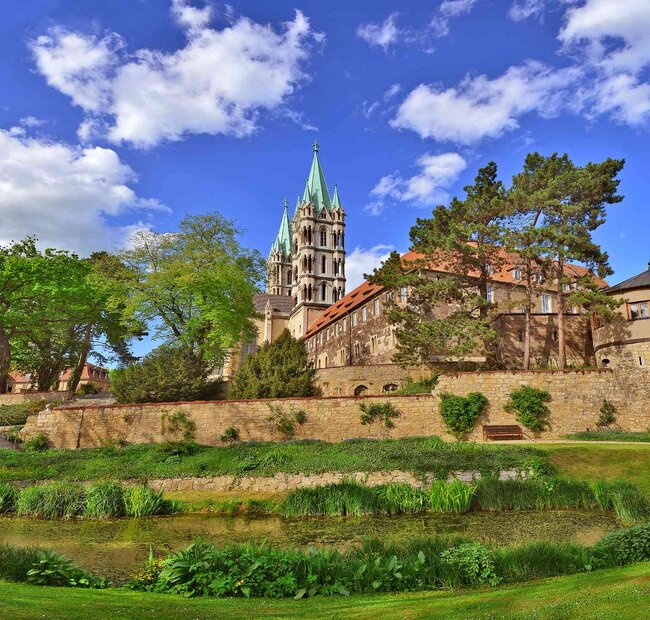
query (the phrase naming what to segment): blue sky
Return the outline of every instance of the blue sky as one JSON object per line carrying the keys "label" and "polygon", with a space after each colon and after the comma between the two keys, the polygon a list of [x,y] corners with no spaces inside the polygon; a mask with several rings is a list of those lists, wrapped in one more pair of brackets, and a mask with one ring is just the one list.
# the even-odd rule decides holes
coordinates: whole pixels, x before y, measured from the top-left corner
{"label": "blue sky", "polygon": [[348,2],[222,2],[198,0],[4,0],[0,36],[0,243],[35,232],[44,243],[88,253],[94,249],[120,247],[134,229],[173,230],[184,215],[216,209],[237,220],[245,231],[244,242],[266,254],[278,226],[285,195],[293,206],[310,167],[312,141],[317,138],[330,191],[337,182],[348,217],[347,249],[352,286],[391,248],[407,250],[410,225],[471,181],[480,166],[494,159],[505,182],[518,171],[528,150],[568,152],[579,164],[612,156],[627,159],[620,186],[626,201],[613,207],[597,238],[609,252],[617,281],[643,270],[650,257],[648,195],[650,96],[650,0],[455,0],[402,3],[384,0]]}

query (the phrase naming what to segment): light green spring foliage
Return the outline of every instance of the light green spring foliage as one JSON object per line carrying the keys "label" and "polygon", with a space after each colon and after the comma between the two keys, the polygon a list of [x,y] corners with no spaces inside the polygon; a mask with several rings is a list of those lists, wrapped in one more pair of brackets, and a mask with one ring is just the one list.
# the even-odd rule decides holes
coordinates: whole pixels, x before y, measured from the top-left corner
{"label": "light green spring foliage", "polygon": [[459,440],[464,439],[474,428],[480,416],[484,411],[488,404],[487,398],[481,393],[476,392],[468,394],[466,397],[448,394],[442,394],[440,398],[440,413],[447,428],[451,434]]}
{"label": "light green spring foliage", "polygon": [[513,413],[517,421],[534,433],[537,434],[550,428],[550,411],[546,404],[551,400],[551,396],[547,391],[529,386],[523,386],[510,393],[508,402],[504,405],[504,409],[508,412]]}

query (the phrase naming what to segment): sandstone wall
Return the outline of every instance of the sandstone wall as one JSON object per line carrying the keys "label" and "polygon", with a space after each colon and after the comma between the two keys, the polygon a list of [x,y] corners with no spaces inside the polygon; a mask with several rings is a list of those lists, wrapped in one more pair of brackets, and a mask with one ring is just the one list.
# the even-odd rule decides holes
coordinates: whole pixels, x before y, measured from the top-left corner
{"label": "sandstone wall", "polygon": [[[565,434],[595,427],[602,401],[606,398],[617,406],[617,423],[623,429],[635,431],[646,430],[650,425],[650,386],[636,375],[616,373],[609,369],[568,371],[509,371],[457,373],[442,376],[433,395],[397,396],[333,397],[248,401],[222,401],[85,407],[57,409],[30,417],[24,431],[26,438],[43,431],[54,446],[63,448],[94,447],[110,442],[147,443],[180,439],[183,430],[169,431],[169,416],[182,411],[195,425],[194,438],[202,445],[223,445],[219,439],[227,427],[237,427],[242,441],[280,441],[285,439],[268,419],[271,413],[270,405],[278,405],[287,413],[303,410],[306,414],[306,423],[296,426],[296,438],[337,442],[353,438],[371,438],[437,435],[450,440],[439,414],[439,395],[444,392],[462,395],[477,391],[486,395],[491,404],[469,439],[481,440],[481,424],[513,424],[516,419],[502,408],[511,391],[523,385],[542,388],[550,393],[551,429],[543,434],[544,439],[560,438]],[[369,425],[361,425],[359,404],[386,401],[392,403],[402,414],[390,432],[379,421]]]}
{"label": "sandstone wall", "polygon": [[28,401],[39,400],[45,400],[53,402],[64,402],[67,398],[67,391],[49,391],[47,392],[18,392],[14,393],[0,394],[0,405],[10,405],[23,403]]}

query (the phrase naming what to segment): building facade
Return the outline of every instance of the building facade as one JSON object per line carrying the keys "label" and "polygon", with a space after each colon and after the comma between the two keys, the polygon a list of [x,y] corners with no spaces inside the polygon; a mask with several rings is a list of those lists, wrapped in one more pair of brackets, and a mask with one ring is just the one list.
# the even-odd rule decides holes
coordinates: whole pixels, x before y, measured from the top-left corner
{"label": "building facade", "polygon": [[[84,366],[78,388],[78,390],[85,384],[92,384],[101,392],[110,392],[110,387],[109,370],[89,363]],[[9,375],[8,379],[7,392],[12,393],[31,392],[35,391],[34,382],[31,377],[16,371],[12,371]],[[66,391],[69,387],[69,381],[72,375],[72,370],[68,369],[63,372],[59,378],[58,384],[54,387],[52,391]]]}
{"label": "building facade", "polygon": [[647,270],[618,284],[608,287],[605,291],[620,302],[614,320],[605,323],[594,319],[593,326],[594,349],[599,366],[625,369],[629,371],[638,370],[650,372],[650,263]]}

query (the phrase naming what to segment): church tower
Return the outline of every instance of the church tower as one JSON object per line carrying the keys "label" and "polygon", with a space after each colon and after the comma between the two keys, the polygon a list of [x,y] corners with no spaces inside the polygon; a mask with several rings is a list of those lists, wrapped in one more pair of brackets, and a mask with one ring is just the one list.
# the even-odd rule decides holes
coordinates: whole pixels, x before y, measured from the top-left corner
{"label": "church tower", "polygon": [[291,249],[291,240],[292,238],[288,212],[288,202],[285,197],[284,206],[284,210],[279,230],[275,239],[271,247],[267,265],[267,283],[266,292],[270,294],[290,296],[292,294],[293,276]]}
{"label": "church tower", "polygon": [[278,233],[272,245],[268,261],[266,293],[277,295],[292,295],[294,306],[289,322],[289,329],[296,338],[301,337],[320,313],[345,295],[345,212],[342,206],[337,185],[331,198],[318,156],[319,146],[316,140],[313,145],[313,160],[302,195],[298,197],[293,217],[289,220],[287,199]]}
{"label": "church tower", "polygon": [[313,145],[314,154],[311,167],[302,196],[298,196],[295,212],[292,219],[292,251],[291,256],[293,271],[291,292],[295,302],[295,306],[289,322],[289,329],[296,338],[302,336],[321,312],[345,295],[345,216],[337,186],[331,199],[319,158],[319,144],[315,141]]}

